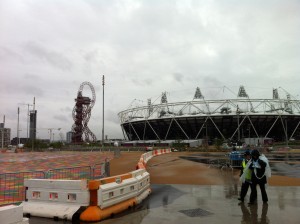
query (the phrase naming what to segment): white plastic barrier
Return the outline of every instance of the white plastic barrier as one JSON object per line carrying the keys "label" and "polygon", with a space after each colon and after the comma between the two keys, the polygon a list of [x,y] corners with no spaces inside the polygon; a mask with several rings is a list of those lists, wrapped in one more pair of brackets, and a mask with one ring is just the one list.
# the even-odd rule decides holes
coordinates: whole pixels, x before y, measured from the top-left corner
{"label": "white plastic barrier", "polygon": [[170,149],[160,149],[145,153],[141,156],[137,166],[137,170],[121,175],[90,181],[88,188],[87,180],[64,180],[42,179],[26,179],[23,185],[27,187],[26,196],[26,201],[22,203],[24,207],[23,212],[32,216],[36,216],[50,218],[55,218],[72,220],[73,215],[78,211],[81,206],[86,206],[91,205],[79,216],[84,221],[98,221],[111,215],[122,211],[133,205],[138,204],[149,195],[151,191],[150,186],[150,176],[145,168],[145,164],[154,156],[172,152]]}
{"label": "white plastic barrier", "polygon": [[132,178],[126,179],[122,181],[105,184],[99,186],[98,195],[98,204],[101,209],[103,209],[127,200],[130,199],[134,198],[138,196],[145,191],[150,188],[150,177],[149,173],[145,170],[144,169],[140,169],[129,173],[132,175]]}
{"label": "white plastic barrier", "polygon": [[32,216],[36,216],[50,218],[55,218],[66,219],[71,220],[73,215],[81,206],[85,206],[89,204],[89,191],[87,187],[87,180],[64,180],[42,179],[25,179],[23,184],[27,187],[26,196],[27,201],[22,203],[24,207],[22,212],[25,214],[29,214]]}
{"label": "white plastic barrier", "polygon": [[29,224],[29,222],[28,218],[23,218],[23,206],[9,205],[7,206],[0,207],[0,223],[3,224]]}
{"label": "white plastic barrier", "polygon": [[153,156],[153,153],[151,152],[147,152],[149,153],[144,153],[142,156],[143,159],[146,164]]}

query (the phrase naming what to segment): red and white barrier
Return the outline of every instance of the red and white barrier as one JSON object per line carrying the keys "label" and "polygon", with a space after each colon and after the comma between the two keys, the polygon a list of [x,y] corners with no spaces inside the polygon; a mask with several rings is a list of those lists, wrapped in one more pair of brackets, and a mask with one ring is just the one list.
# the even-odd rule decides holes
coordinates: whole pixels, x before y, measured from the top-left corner
{"label": "red and white barrier", "polygon": [[92,222],[99,221],[125,210],[140,203],[151,193],[150,184],[150,176],[146,169],[147,162],[154,156],[170,153],[171,149],[158,149],[142,154],[139,160],[135,171],[113,177],[109,177],[98,180],[90,180],[88,183],[87,180],[62,180],[40,179],[31,179],[25,180],[24,184],[27,188],[26,197],[28,200],[22,203],[24,207],[24,214],[29,214],[32,216],[36,216],[50,218],[55,218],[72,220],[73,215],[83,206],[89,206],[86,210],[81,213],[80,218],[81,221]]}
{"label": "red and white barrier", "polygon": [[147,197],[151,193],[150,184],[150,176],[148,172],[146,172],[146,165],[149,160],[154,156],[161,155],[172,151],[169,149],[160,149],[142,154],[139,160],[135,171],[119,176],[101,179],[100,182],[102,183],[95,182],[91,184],[90,188],[91,196],[95,194],[95,190],[99,189],[96,197],[98,202],[99,203],[95,204],[96,199],[91,199],[91,204],[80,216],[80,221],[99,221],[120,212],[125,210],[139,203]]}
{"label": "red and white barrier", "polygon": [[148,188],[150,187],[150,177],[149,173],[144,170],[137,170],[129,173],[132,177],[124,180],[106,184],[100,184],[98,191],[98,204],[101,209],[104,209],[111,206],[119,203],[123,201],[137,197],[139,195]]}
{"label": "red and white barrier", "polygon": [[66,219],[71,220],[73,215],[81,206],[85,206],[89,205],[89,191],[87,187],[87,180],[64,180],[42,179],[25,179],[23,184],[27,187],[26,196],[27,201],[22,203],[23,207],[23,213],[32,216],[44,217],[49,218],[55,218]]}

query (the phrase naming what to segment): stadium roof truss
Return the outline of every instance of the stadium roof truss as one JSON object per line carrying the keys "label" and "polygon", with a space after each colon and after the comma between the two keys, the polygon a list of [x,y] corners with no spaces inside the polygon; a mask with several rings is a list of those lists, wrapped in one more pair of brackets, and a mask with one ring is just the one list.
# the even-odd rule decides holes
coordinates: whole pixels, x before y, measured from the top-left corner
{"label": "stadium roof truss", "polygon": [[[212,100],[197,99],[192,101],[170,103],[152,104],[145,106],[133,108],[123,111],[118,114],[123,132],[129,140],[147,140],[151,139],[164,140],[180,138],[181,139],[199,139],[204,138],[204,130],[206,136],[215,137],[225,139],[236,139],[245,136],[243,132],[241,137],[239,132],[247,130],[249,132],[248,137],[272,137],[272,128],[280,126],[285,137],[290,136],[291,139],[298,129],[300,122],[300,105],[298,100],[284,99],[258,99],[240,98],[238,99]],[[289,125],[289,131],[287,130],[287,125]],[[225,130],[230,128],[230,132]]]}
{"label": "stadium roof truss", "polygon": [[[300,123],[300,105],[299,100],[285,99],[249,99],[247,96],[242,98],[218,100],[204,100],[204,98],[196,99],[190,101],[171,103],[150,104],[146,106],[137,107],[125,110],[118,114],[120,121],[123,133],[130,140],[145,140],[194,139],[201,139],[209,137],[227,139],[239,139],[246,136],[247,131],[247,137],[277,137],[282,134],[286,138],[292,138],[297,131]],[[278,134],[278,127],[282,132]]]}

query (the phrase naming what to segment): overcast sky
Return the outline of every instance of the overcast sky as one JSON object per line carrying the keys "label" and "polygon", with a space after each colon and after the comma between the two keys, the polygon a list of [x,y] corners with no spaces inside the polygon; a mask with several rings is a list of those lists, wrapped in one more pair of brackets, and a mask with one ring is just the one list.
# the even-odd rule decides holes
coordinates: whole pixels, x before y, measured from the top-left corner
{"label": "overcast sky", "polygon": [[[50,138],[46,128],[61,128],[64,135],[73,126],[72,111],[80,84],[85,81],[91,82],[95,89],[97,98],[89,124],[90,129],[101,139],[102,121],[102,75],[105,75],[105,134],[110,138],[123,138],[117,113],[134,104],[146,105],[148,97],[153,102],[158,99],[162,92],[167,91],[168,101],[173,102],[180,100],[192,100],[196,87],[200,88],[206,99],[214,99],[213,90],[226,86],[235,92],[242,84],[251,98],[264,91],[264,95],[257,96],[261,98],[272,98],[272,88],[281,87],[297,97],[300,93],[300,0],[294,0],[225,0],[214,1],[162,0],[126,1],[98,0],[0,0],[0,123],[6,115],[6,127],[11,128],[11,137],[15,137],[17,132],[17,108],[20,107],[20,137],[27,137],[27,105],[18,105],[31,103],[36,96],[38,138]],[[84,88],[83,95],[91,96],[90,89]],[[58,140],[58,130],[54,136]]]}

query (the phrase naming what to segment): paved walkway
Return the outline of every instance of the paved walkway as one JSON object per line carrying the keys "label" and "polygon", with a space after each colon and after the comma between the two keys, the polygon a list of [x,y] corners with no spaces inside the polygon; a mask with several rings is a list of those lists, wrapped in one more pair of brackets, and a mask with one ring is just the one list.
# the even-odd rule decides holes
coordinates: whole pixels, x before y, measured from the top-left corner
{"label": "paved walkway", "polygon": [[[300,217],[299,209],[300,201],[300,187],[268,187],[267,191],[269,198],[269,204],[263,204],[259,196],[258,204],[249,206],[245,203],[240,205],[237,199],[239,190],[238,186],[231,186],[211,185],[207,186],[191,185],[155,185],[151,186],[153,191],[151,195],[133,210],[122,213],[111,219],[98,222],[98,224],[151,224],[155,223],[160,224],[187,224],[204,223],[223,224],[247,223],[251,224],[258,223],[265,224],[269,223],[276,224],[280,224],[284,223],[295,224],[299,223]],[[71,222],[55,221],[49,219],[31,218],[29,224],[53,224],[69,223]]]}
{"label": "paved walkway", "polygon": [[[233,223],[299,223],[300,217],[299,209],[300,203],[300,178],[284,176],[272,176],[267,191],[269,198],[269,204],[262,204],[260,192],[258,189],[258,203],[255,205],[248,206],[247,201],[243,204],[239,204],[238,197],[240,190],[240,184],[238,180],[238,171],[223,170],[212,168],[205,164],[195,162],[182,158],[187,154],[177,153],[172,153],[156,157],[149,161],[147,168],[151,175],[151,182],[152,194],[132,211],[127,211],[118,215],[112,219],[105,220],[98,223],[108,224],[112,223],[117,224],[146,224],[161,223],[165,224],[184,223],[190,224],[201,223],[212,223],[216,224]],[[112,160],[111,167],[111,175],[118,174],[133,170],[137,161],[141,153],[122,153],[120,158]],[[62,221],[57,222],[48,219],[30,218],[30,224],[42,224],[67,223]],[[202,156],[200,155],[195,155],[189,154],[189,156]]]}
{"label": "paved walkway", "polygon": [[208,186],[190,185],[152,185],[153,194],[145,200],[141,206],[134,211],[124,213],[113,219],[106,220],[100,223],[107,224],[123,224],[127,223],[136,224],[151,224],[155,223],[174,224],[176,223],[181,224],[209,223],[220,224],[228,223],[232,224],[237,223],[289,223],[294,224],[299,223],[300,217],[299,211],[300,197],[300,187],[270,187],[267,189],[269,198],[269,204],[263,204],[260,197],[256,205],[248,206],[246,202],[240,205],[237,199],[239,188],[236,186],[228,186],[212,185]]}

